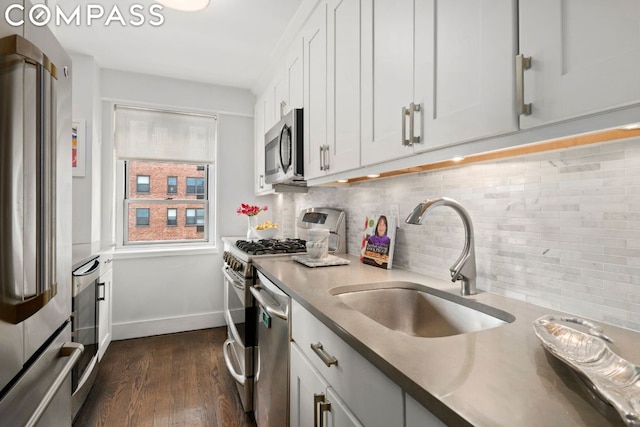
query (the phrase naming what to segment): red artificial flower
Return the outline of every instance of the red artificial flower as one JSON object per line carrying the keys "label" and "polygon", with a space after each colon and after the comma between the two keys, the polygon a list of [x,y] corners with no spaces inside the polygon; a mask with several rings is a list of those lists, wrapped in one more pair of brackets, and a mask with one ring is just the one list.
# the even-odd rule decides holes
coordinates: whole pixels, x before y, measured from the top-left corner
{"label": "red artificial flower", "polygon": [[251,205],[242,203],[240,207],[236,210],[237,214],[240,215],[254,216],[263,211],[267,211],[268,210],[268,206],[262,206],[262,207],[255,205]]}

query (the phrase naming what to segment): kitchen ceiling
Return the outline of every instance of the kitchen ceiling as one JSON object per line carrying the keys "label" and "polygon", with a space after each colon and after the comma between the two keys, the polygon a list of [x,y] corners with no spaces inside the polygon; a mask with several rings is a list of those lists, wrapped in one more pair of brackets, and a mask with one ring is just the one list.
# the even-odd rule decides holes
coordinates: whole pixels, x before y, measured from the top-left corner
{"label": "kitchen ceiling", "polygon": [[[63,23],[55,27],[56,36],[68,51],[92,56],[100,67],[249,89],[254,88],[273,59],[273,53],[302,0],[211,0],[207,8],[198,12],[182,12],[166,8],[160,11],[165,21],[160,25],[151,25],[150,21],[159,22],[150,12],[153,1],[141,0],[135,2],[118,0],[80,3],[76,0],[58,0],[56,4],[68,16],[80,4],[81,25]],[[87,25],[87,3],[104,7],[104,16]],[[146,19],[144,25],[132,26],[131,21],[139,20],[129,10],[131,4],[140,4]],[[117,20],[112,20],[106,25],[108,16],[115,6],[119,10],[126,25]]]}

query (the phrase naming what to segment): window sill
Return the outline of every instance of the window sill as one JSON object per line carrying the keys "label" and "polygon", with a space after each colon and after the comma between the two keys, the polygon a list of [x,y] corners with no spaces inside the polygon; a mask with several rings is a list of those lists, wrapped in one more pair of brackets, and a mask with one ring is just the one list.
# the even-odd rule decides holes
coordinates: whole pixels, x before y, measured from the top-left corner
{"label": "window sill", "polygon": [[205,255],[216,254],[220,253],[220,249],[218,246],[206,245],[192,245],[174,246],[134,247],[124,247],[116,248],[113,254],[114,259],[125,259],[181,256]]}

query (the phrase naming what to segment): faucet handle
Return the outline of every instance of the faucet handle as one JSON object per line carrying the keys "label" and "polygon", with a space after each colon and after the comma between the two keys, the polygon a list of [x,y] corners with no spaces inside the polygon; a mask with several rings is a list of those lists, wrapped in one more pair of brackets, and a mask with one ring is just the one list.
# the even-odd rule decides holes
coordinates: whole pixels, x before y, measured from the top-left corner
{"label": "faucet handle", "polygon": [[450,268],[451,279],[453,283],[458,280],[463,280],[465,276],[462,271],[470,257],[470,253],[465,253],[463,252],[453,265]]}

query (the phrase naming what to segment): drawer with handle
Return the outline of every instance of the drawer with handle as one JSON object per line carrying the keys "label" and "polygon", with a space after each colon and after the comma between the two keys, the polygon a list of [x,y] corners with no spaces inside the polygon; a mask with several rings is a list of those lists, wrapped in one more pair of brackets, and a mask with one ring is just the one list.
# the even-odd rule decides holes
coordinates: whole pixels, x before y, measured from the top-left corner
{"label": "drawer with handle", "polygon": [[[393,382],[301,305],[293,299],[292,304],[292,338],[296,343],[310,362],[365,425],[395,425],[403,416],[402,390]],[[385,411],[382,415],[370,409],[384,407]]]}

